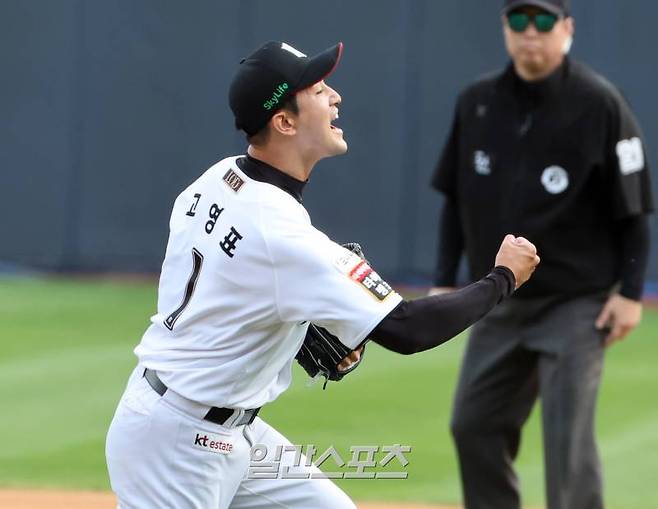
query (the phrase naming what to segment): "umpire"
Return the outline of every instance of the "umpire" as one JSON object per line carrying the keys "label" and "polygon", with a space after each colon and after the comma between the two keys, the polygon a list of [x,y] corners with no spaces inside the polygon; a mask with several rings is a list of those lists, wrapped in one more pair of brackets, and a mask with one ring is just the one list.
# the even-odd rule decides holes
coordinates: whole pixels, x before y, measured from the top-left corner
{"label": "umpire", "polygon": [[486,274],[500,238],[507,232],[532,238],[543,260],[531,281],[472,328],[457,389],[451,426],[459,458],[466,508],[520,508],[518,481],[512,465],[520,445],[521,430],[537,397],[541,397],[548,508],[553,509],[595,509],[603,507],[601,469],[594,436],[594,416],[605,346],[624,337],[640,322],[642,290],[650,243],[648,215],[653,209],[650,180],[642,134],[627,102],[613,85],[585,65],[567,57],[574,31],[568,0],[506,0],[502,17],[505,44],[512,61],[505,70],[474,83],[460,94],[451,130],[431,184],[446,197],[439,228],[439,246],[435,294],[453,288],[460,257],[465,252],[473,281]]}

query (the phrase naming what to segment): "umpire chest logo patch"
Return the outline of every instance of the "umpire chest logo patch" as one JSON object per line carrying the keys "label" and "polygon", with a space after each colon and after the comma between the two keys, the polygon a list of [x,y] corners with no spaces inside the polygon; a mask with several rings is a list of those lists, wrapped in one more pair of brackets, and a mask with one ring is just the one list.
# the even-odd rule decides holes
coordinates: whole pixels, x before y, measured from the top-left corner
{"label": "umpire chest logo patch", "polygon": [[480,175],[491,175],[491,159],[489,155],[485,152],[481,150],[474,151],[473,162],[474,168],[476,173]]}
{"label": "umpire chest logo patch", "polygon": [[244,183],[243,179],[230,168],[224,176],[223,180],[233,191],[237,193],[243,185]]}
{"label": "umpire chest logo patch", "polygon": [[541,182],[547,192],[551,194],[557,194],[561,193],[567,189],[569,184],[569,176],[565,169],[559,166],[548,166],[543,172],[541,178]]}
{"label": "umpire chest logo patch", "polygon": [[199,449],[212,453],[228,455],[233,451],[233,444],[226,441],[226,437],[224,436],[206,432],[196,432],[193,438],[193,447]]}
{"label": "umpire chest logo patch", "polygon": [[338,258],[335,263],[336,267],[353,281],[360,285],[379,301],[386,299],[393,291],[390,285],[379,276],[370,266],[367,262],[354,253],[348,253]]}

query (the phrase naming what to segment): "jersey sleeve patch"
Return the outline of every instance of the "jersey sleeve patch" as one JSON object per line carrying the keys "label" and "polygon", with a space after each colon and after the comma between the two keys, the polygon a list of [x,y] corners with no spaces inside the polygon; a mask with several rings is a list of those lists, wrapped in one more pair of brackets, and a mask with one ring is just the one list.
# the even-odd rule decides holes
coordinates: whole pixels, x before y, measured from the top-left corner
{"label": "jersey sleeve patch", "polygon": [[337,258],[334,265],[344,274],[367,291],[379,301],[385,300],[390,294],[394,293],[390,285],[382,279],[380,275],[372,269],[368,263],[357,255],[346,250],[346,253]]}

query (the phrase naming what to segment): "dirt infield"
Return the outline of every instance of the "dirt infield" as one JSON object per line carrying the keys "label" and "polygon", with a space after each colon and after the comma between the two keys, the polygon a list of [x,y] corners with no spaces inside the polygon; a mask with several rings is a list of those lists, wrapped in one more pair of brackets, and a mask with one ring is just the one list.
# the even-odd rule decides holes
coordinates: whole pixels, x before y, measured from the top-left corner
{"label": "dirt infield", "polygon": [[[38,490],[0,490],[0,508],[7,509],[115,509],[116,504],[113,494],[104,492],[85,492]],[[359,509],[459,509],[454,506],[445,506],[406,504],[364,503],[358,503]]]}

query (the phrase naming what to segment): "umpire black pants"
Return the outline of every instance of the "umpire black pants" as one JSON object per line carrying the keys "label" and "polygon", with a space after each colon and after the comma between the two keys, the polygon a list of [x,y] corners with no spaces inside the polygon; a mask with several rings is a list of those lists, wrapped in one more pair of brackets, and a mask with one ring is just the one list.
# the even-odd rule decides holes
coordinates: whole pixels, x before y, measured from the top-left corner
{"label": "umpire black pants", "polygon": [[498,306],[472,328],[455,397],[451,429],[458,454],[466,509],[517,509],[521,507],[518,482],[513,465],[519,449],[522,428],[537,397],[541,398],[547,503],[549,509],[599,509],[603,508],[601,469],[594,436],[594,415],[603,362],[603,334],[595,329],[595,321],[607,297],[600,294],[564,300],[553,298],[525,299],[510,299]]}

